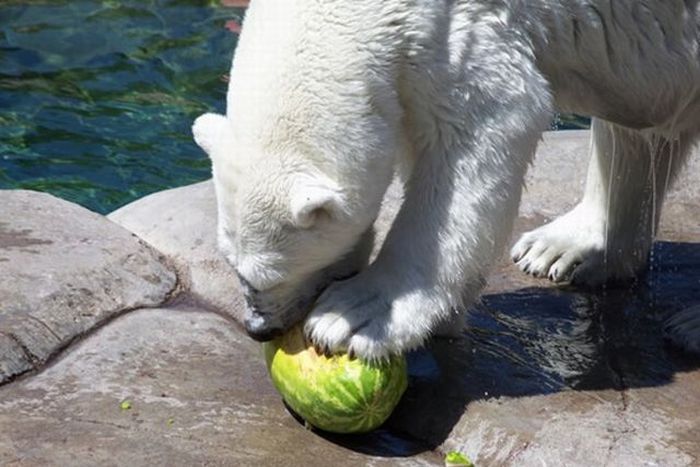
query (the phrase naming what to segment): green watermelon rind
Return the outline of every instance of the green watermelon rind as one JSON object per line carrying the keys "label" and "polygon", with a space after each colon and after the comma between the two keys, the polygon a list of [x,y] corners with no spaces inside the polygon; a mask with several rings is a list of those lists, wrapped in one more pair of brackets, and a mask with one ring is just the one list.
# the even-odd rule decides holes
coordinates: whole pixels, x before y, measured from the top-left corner
{"label": "green watermelon rind", "polygon": [[[392,357],[389,361],[377,364],[364,363],[356,359],[349,359],[347,355],[327,357],[317,355],[314,350],[299,342],[300,334],[282,341],[278,340],[264,344],[265,357],[273,384],[288,405],[310,425],[321,430],[337,433],[361,433],[374,430],[387,420],[401,398],[407,386],[407,375],[406,362],[403,356]],[[302,376],[303,358],[307,359],[307,369],[313,368],[310,373]]]}

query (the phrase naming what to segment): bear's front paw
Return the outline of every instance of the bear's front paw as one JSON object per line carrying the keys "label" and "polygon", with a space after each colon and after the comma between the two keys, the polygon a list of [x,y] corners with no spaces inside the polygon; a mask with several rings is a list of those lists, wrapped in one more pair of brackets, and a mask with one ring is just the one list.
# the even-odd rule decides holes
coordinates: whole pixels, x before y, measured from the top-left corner
{"label": "bear's front paw", "polygon": [[322,294],[305,324],[305,332],[314,344],[328,352],[347,352],[365,361],[374,361],[387,358],[393,354],[399,354],[422,343],[424,336],[415,335],[413,328],[402,323],[397,317],[411,315],[410,311],[394,309],[399,305],[387,292],[392,290],[381,280],[366,272],[344,281],[334,283]]}

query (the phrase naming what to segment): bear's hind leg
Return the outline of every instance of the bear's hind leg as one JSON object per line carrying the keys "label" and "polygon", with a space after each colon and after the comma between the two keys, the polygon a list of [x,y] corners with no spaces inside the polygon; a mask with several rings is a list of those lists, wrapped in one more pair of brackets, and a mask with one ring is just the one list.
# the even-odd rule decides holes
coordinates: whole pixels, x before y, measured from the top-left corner
{"label": "bear's hind leg", "polygon": [[594,118],[592,132],[592,155],[583,199],[574,209],[550,223],[523,235],[513,248],[510,254],[521,270],[537,277],[547,277],[556,282],[570,281],[582,285],[597,286],[609,281],[631,279],[644,268],[657,226],[665,194],[688,155],[692,142],[690,137],[683,135],[671,140],[658,135],[631,130]]}

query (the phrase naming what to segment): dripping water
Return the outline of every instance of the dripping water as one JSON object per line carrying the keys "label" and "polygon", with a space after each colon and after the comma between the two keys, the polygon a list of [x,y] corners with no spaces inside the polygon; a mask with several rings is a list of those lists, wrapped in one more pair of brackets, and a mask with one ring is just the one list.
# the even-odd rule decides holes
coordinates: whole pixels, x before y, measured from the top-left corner
{"label": "dripping water", "polygon": [[603,262],[605,270],[605,276],[608,276],[609,235],[610,225],[609,221],[611,214],[612,190],[612,186],[615,175],[615,167],[617,152],[617,146],[616,133],[612,127],[607,130],[610,131],[612,139],[612,145],[610,161],[610,166],[608,180],[608,184],[606,196],[606,212],[604,230],[605,228],[604,241],[604,255]]}

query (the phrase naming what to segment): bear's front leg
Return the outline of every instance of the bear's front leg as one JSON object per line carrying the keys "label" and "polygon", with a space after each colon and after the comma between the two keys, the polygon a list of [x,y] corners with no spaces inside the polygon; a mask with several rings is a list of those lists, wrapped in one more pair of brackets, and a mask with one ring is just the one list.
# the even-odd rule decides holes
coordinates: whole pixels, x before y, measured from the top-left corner
{"label": "bear's front leg", "polygon": [[456,76],[435,74],[414,80],[433,80],[405,106],[414,128],[408,128],[418,155],[406,187],[406,198],[378,257],[370,267],[351,279],[333,284],[323,293],[306,322],[305,331],[314,343],[329,351],[345,350],[367,360],[380,359],[418,347],[458,309],[471,305],[482,288],[491,266],[509,237],[519,201],[526,168],[533,155],[542,130],[548,125],[552,112],[547,84],[527,58],[514,56],[513,47],[497,43],[477,50],[488,55],[487,59],[464,56],[477,62],[472,69],[466,61],[467,71]]}
{"label": "bear's front leg", "polygon": [[[365,360],[380,360],[392,354],[399,354],[419,346],[434,332],[439,324],[463,323],[456,310],[457,301],[452,301],[453,296],[440,284],[433,281],[435,274],[421,275],[417,270],[413,274],[399,270],[404,267],[400,258],[393,260],[384,259],[375,263],[363,272],[349,279],[332,284],[320,297],[316,307],[306,322],[306,330],[311,339],[327,352],[344,350]],[[477,277],[474,282],[454,291],[465,296],[475,297],[484,282],[483,277]],[[395,272],[384,268],[396,268]]]}

